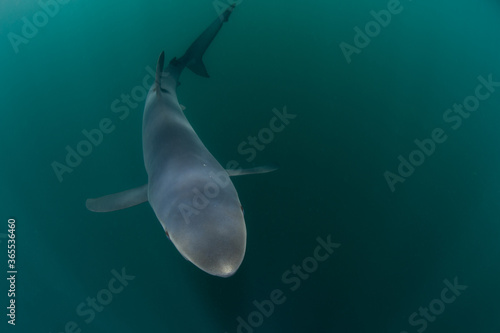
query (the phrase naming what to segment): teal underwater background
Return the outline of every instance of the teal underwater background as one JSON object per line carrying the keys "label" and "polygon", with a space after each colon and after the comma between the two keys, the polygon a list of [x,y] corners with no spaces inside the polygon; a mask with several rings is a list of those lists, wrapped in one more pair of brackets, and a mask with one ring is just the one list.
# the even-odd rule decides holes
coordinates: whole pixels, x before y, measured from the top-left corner
{"label": "teal underwater background", "polygon": [[[217,15],[217,9],[227,1],[61,1],[57,13],[52,1],[12,1],[0,4],[0,62],[2,107],[0,112],[1,198],[0,228],[2,280],[0,292],[2,332],[402,332],[498,332],[500,328],[500,130],[500,86],[479,89],[484,99],[473,105],[479,78],[500,82],[500,2],[492,0],[462,1],[402,0],[397,8],[394,1],[281,1],[241,0],[203,58],[211,76],[208,80],[185,70],[177,93],[189,120],[210,151],[223,164],[232,159],[247,167],[275,163],[281,167],[274,173],[233,178],[243,205],[248,232],[246,256],[237,274],[227,279],[210,276],[183,259],[165,235],[148,203],[117,212],[102,214],[87,212],[84,200],[141,185],[147,180],[142,160],[141,129],[143,103],[130,104],[128,115],[111,111],[112,103],[141,84],[163,49],[169,59],[182,53]],[[60,181],[52,167],[54,161],[65,165],[66,145],[75,149],[84,136],[81,131],[94,129],[107,117],[115,128]],[[270,125],[274,109],[284,110],[296,117],[252,158],[237,151],[240,144]],[[16,219],[16,326],[8,323],[7,219]],[[413,153],[418,165],[391,188],[384,173],[398,174],[398,166],[418,148],[414,140],[427,140],[437,128],[443,130],[432,154]],[[355,45],[356,27],[364,31],[367,22],[372,37],[347,59],[340,45]],[[476,110],[453,121],[442,118],[450,108],[467,100]],[[341,244],[323,261],[313,260],[319,238]],[[115,275],[125,272],[130,278],[118,293],[107,292]],[[398,13],[382,26],[369,23],[388,6]],[[23,37],[23,25],[36,19],[40,26],[29,38]],[[93,311],[86,301],[98,297],[105,305]],[[292,273],[293,265],[304,264],[311,273]],[[51,2],[52,16],[38,14]],[[279,303],[270,308],[268,300],[280,294]]]}

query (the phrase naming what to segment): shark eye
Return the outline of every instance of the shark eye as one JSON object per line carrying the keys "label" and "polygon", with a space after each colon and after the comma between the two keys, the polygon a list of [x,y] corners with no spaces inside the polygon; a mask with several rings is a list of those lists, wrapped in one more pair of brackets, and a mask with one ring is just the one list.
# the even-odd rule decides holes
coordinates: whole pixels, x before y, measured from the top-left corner
{"label": "shark eye", "polygon": [[244,216],[244,209],[242,205],[240,203],[240,208]]}
{"label": "shark eye", "polygon": [[171,239],[170,238],[168,231],[164,232],[166,233],[167,238]]}

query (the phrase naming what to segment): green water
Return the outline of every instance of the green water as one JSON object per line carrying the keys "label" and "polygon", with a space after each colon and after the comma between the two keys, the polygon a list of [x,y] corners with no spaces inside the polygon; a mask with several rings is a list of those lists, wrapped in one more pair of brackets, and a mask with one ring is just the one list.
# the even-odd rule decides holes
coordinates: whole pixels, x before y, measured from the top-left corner
{"label": "green water", "polygon": [[[9,282],[0,283],[1,332],[409,332],[499,332],[500,182],[499,172],[500,70],[500,3],[493,0],[461,1],[347,1],[282,1],[242,0],[205,55],[209,80],[184,71],[177,94],[190,122],[207,147],[223,165],[233,159],[246,168],[274,162],[281,167],[275,173],[233,178],[245,211],[248,236],[246,256],[237,274],[227,279],[210,276],[183,259],[167,238],[148,203],[121,211],[99,214],[86,211],[84,199],[124,190],[146,182],[141,143],[142,99],[131,100],[128,111],[112,112],[112,104],[123,95],[139,94],[162,49],[169,59],[180,55],[218,14],[211,0],[186,1],[71,1],[48,8],[52,15],[45,14],[37,1],[4,1],[0,6],[1,42],[0,62],[2,106],[0,116],[2,199],[0,239],[2,276],[7,277],[8,218],[16,219],[15,327],[7,322]],[[103,120],[110,133],[71,169],[66,163],[67,146],[76,150],[86,131],[98,128]],[[238,151],[238,146],[259,133],[269,140],[253,158]],[[284,109],[295,117],[270,139],[265,136],[275,113]],[[337,246],[331,254],[319,244],[329,240]],[[367,37],[359,37],[354,27],[372,29]],[[474,111],[448,111],[457,102]],[[345,55],[339,45],[357,47],[357,52]],[[23,31],[24,24],[37,20],[39,28]],[[59,178],[54,170],[55,161],[66,167]],[[392,10],[390,22],[379,11]],[[418,167],[404,166],[411,157]],[[129,277],[121,282],[115,276],[124,273]],[[94,309],[86,303],[97,297]],[[376,15],[382,23],[370,24]]]}

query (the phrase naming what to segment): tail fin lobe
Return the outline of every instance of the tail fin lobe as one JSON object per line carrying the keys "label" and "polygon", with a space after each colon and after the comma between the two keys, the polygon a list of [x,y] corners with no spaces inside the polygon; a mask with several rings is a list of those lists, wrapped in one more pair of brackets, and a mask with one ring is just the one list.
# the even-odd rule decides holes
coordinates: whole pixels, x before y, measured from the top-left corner
{"label": "tail fin lobe", "polygon": [[214,20],[210,26],[194,41],[183,56],[179,59],[179,63],[187,67],[196,74],[205,77],[210,77],[203,62],[202,58],[205,52],[221,28],[224,22],[227,22],[229,17],[234,9],[235,5],[234,4],[230,6]]}
{"label": "tail fin lobe", "polygon": [[195,60],[186,66],[194,73],[200,76],[204,77],[209,78],[209,75],[201,57],[197,59],[193,59]]}

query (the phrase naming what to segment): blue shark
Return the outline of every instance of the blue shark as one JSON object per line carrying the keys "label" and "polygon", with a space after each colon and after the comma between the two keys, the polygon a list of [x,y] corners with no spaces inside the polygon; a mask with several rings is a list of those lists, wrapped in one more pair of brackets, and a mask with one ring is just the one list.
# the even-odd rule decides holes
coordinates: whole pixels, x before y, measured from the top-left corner
{"label": "blue shark", "polygon": [[195,40],[182,57],[172,59],[165,69],[165,53],[161,53],[157,62],[155,82],[149,90],[144,109],[142,135],[144,165],[148,175],[148,181],[145,185],[125,191],[86,201],[87,209],[96,212],[108,212],[126,208],[148,201],[169,238],[177,249],[185,258],[204,271],[215,276],[228,277],[234,274],[240,266],[245,255],[247,234],[243,211],[237,192],[230,178],[232,176],[270,172],[277,169],[273,166],[264,166],[251,169],[225,170],[207,149],[194,130],[185,116],[177,98],[177,89],[182,71],[186,68],[203,77],[210,77],[201,58],[222,26],[227,21],[236,6],[232,5],[219,15],[211,25]]}

